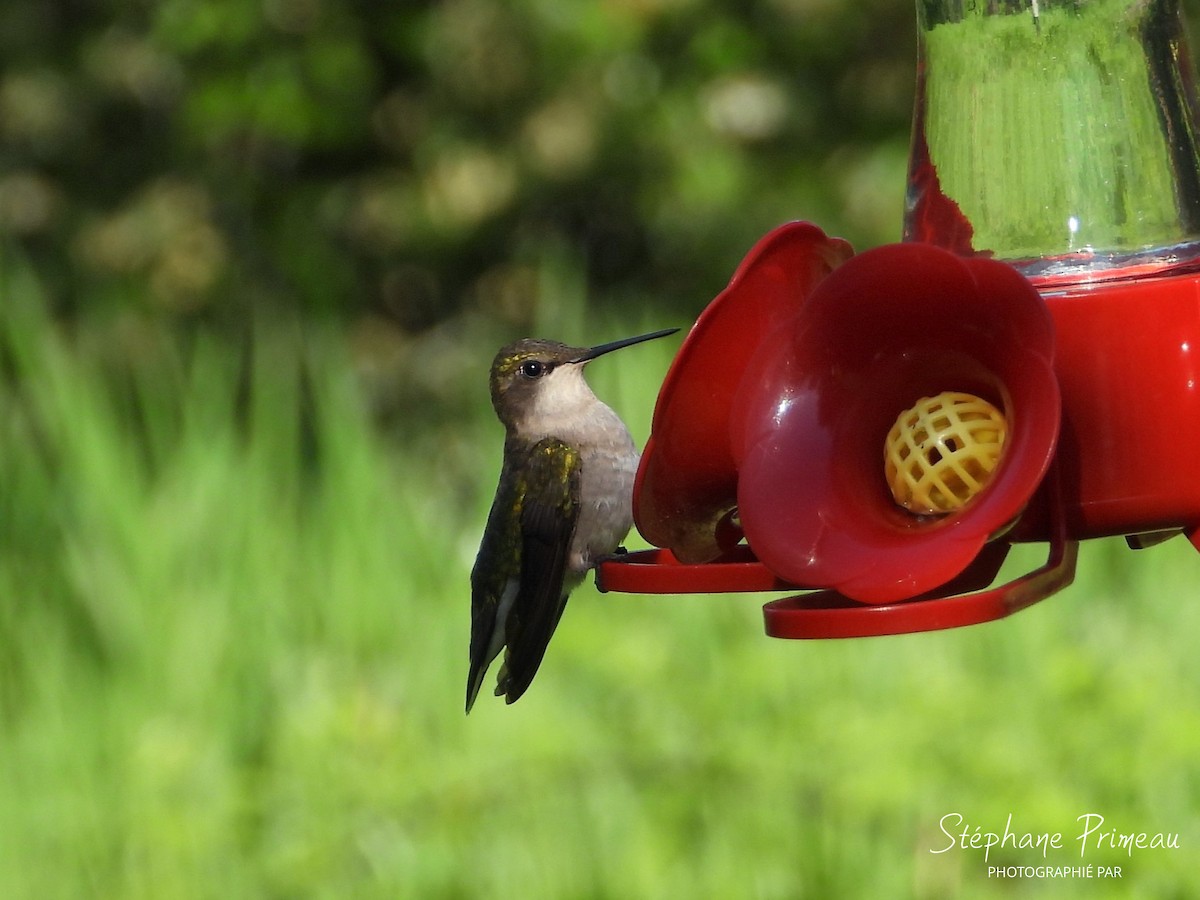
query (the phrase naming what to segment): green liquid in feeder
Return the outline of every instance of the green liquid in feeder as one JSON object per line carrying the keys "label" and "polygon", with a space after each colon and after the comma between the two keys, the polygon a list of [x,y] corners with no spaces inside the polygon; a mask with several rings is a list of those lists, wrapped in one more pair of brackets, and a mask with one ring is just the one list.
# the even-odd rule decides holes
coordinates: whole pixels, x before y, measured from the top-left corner
{"label": "green liquid in feeder", "polygon": [[[942,194],[955,202],[973,229],[971,247],[1017,264],[1028,275],[1094,277],[1100,271],[1137,265],[1172,266],[1200,257],[1200,181],[1190,62],[1177,0],[1044,0],[1040,3],[973,0],[918,0],[921,47],[913,165],[918,166],[917,144],[923,136]],[[913,214],[923,199],[919,186],[910,187],[906,238],[949,243]]]}

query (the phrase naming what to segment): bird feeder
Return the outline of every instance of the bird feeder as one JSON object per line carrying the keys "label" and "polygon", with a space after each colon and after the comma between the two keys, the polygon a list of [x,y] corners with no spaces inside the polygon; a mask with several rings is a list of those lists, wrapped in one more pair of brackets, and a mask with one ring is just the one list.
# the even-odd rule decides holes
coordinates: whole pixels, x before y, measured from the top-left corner
{"label": "bird feeder", "polygon": [[[1123,534],[1134,550],[1182,533],[1200,549],[1200,163],[1192,70],[1177,0],[946,1],[918,4],[919,60],[903,241],[859,253],[811,223],[791,222],[763,237],[692,327],[662,385],[634,490],[635,524],[653,548],[606,561],[596,571],[600,590],[644,593],[793,592],[764,606],[766,632],[780,638],[852,637],[932,630],[997,620],[1045,598],[1072,582],[1080,540]],[[993,584],[1014,543],[1045,543],[1046,563],[1004,584]]]}

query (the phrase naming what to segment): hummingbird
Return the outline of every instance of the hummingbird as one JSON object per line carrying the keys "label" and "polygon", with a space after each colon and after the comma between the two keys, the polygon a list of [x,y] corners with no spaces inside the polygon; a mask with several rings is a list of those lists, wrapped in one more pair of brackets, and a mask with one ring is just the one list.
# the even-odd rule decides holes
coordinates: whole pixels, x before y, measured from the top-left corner
{"label": "hummingbird", "polygon": [[465,712],[471,710],[491,662],[506,649],[495,692],[510,704],[522,697],[535,675],[571,593],[592,567],[616,551],[632,526],[632,489],[640,455],[625,424],[612,409],[597,398],[583,378],[587,363],[612,351],[675,333],[676,327],[583,349],[554,341],[525,338],[500,349],[490,369],[490,400],[506,432],[500,479],[471,575],[471,632]]}

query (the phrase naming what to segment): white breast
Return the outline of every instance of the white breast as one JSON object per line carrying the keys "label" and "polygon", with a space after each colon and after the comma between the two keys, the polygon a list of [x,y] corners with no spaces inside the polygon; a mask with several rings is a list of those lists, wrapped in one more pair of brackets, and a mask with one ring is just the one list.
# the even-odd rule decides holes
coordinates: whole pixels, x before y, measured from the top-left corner
{"label": "white breast", "polygon": [[632,527],[632,491],[639,455],[628,430],[615,412],[596,397],[584,380],[581,366],[565,364],[551,373],[522,425],[522,432],[538,437],[553,436],[578,449],[581,455],[581,497],[583,501],[570,553],[569,566],[573,574],[581,575],[617,548]]}

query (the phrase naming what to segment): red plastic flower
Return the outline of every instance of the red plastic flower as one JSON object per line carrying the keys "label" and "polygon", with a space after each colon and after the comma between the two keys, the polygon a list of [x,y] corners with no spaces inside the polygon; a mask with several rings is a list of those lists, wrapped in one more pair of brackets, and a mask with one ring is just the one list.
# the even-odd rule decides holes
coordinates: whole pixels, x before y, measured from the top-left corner
{"label": "red plastic flower", "polygon": [[681,562],[708,562],[739,541],[740,531],[724,527],[737,504],[737,475],[730,446],[729,427],[735,393],[743,373],[767,336],[782,324],[793,319],[816,285],[854,252],[846,241],[830,238],[810,223],[794,222],[779,227],[760,240],[744,259],[726,289],[700,314],[663,382],[634,492],[635,516],[640,533],[656,546],[669,547]]}
{"label": "red plastic flower", "polygon": [[[918,596],[951,580],[968,566],[986,543],[1013,523],[1042,479],[1054,450],[1059,424],[1059,393],[1053,369],[1053,325],[1044,303],[1031,284],[1005,263],[963,258],[925,244],[895,244],[868,251],[831,269],[847,248],[801,226],[786,226],[761,241],[683,344],[662,391],[635,492],[635,514],[641,534],[685,561],[709,560],[744,536],[759,560],[780,577],[798,585],[833,588],[860,602],[888,602]],[[920,398],[945,391],[966,391],[988,399],[1005,413],[1010,428],[1003,455],[986,488],[964,508],[936,518],[915,516],[895,503],[884,480],[883,441],[897,416]]]}

